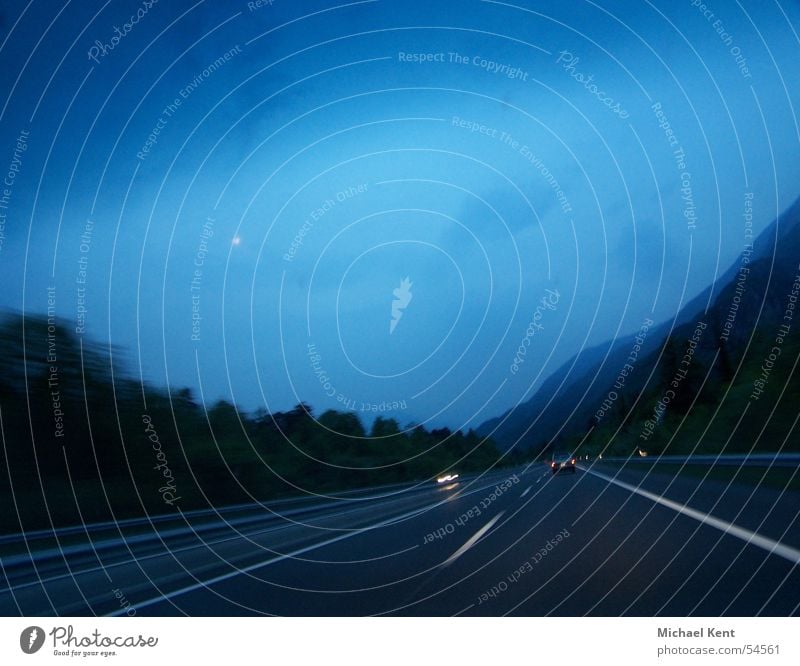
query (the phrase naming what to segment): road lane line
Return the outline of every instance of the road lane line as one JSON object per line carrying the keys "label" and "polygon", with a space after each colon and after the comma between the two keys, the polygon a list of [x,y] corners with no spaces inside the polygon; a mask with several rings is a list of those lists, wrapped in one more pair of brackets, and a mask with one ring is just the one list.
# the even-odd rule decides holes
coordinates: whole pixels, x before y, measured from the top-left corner
{"label": "road lane line", "polygon": [[502,511],[481,528],[445,561],[441,566],[442,568],[448,566],[474,546],[481,537],[501,518],[505,511]]}
{"label": "road lane line", "polygon": [[[210,551],[227,563],[233,563],[232,559],[223,558],[211,547],[225,544],[237,540],[250,540],[276,529],[271,528],[263,532],[249,533],[245,535],[232,536],[224,539],[211,542],[203,542],[177,548],[173,548],[110,563],[104,565],[104,569],[111,569],[123,566],[129,566],[135,563],[199,549]],[[77,569],[67,573],[51,575],[43,578],[41,582],[33,580],[0,590],[0,597],[4,594],[9,593],[20,592],[25,589],[70,578],[92,574],[104,570],[101,566],[84,569]],[[418,544],[401,550],[369,559],[369,562],[405,554],[419,547]],[[344,562],[337,562],[337,564],[359,564],[366,561],[351,560]],[[314,560],[313,563],[329,564],[324,561]]]}
{"label": "road lane line", "polygon": [[[97,572],[104,569],[133,564],[138,561],[150,559],[201,548],[206,549],[213,546],[236,540],[246,540],[272,532],[282,531],[294,526],[311,527],[334,531],[350,531],[343,528],[324,528],[315,524],[290,521],[285,523],[271,526],[262,530],[250,532],[241,532],[219,539],[206,541],[199,535],[199,529],[186,528],[180,531],[180,535],[199,537],[199,541],[190,544],[171,547],[167,546],[167,550],[161,550],[95,566],[61,574],[52,574],[42,579],[16,584],[0,591],[0,594],[10,591],[14,591],[70,577],[74,572],[74,575],[83,575]],[[122,543],[133,544],[143,541],[140,537],[147,537],[154,542],[160,540],[164,546],[163,539],[179,533],[176,529],[167,532],[142,535],[135,535],[114,541],[118,548]],[[373,510],[375,507],[357,506],[331,513],[325,513],[315,518],[327,520],[333,518],[338,518],[365,509]],[[36,561],[40,556],[49,556],[51,551],[37,551],[24,557],[18,556],[11,556],[15,559],[11,564],[26,563]],[[331,506],[335,503],[327,503],[317,507],[313,506],[289,513],[271,515],[268,519],[276,517],[282,518],[293,513],[306,513]],[[208,529],[232,527],[236,532],[239,521],[226,521],[215,526],[210,524],[202,526]],[[392,496],[388,495],[374,495],[369,499],[379,499],[388,498],[394,501],[409,498],[398,495]],[[471,490],[462,496],[466,496],[489,488],[494,484],[490,484],[480,488]],[[80,549],[67,553],[89,551],[88,547],[84,544],[79,544]],[[464,488],[450,494],[450,498],[460,497]],[[53,554],[63,556],[67,549],[60,550],[52,549]],[[9,558],[0,557],[0,563],[8,565]],[[257,519],[251,518],[247,522],[254,523]],[[426,491],[437,490],[430,486]],[[401,554],[407,551],[400,551],[394,554]],[[193,512],[184,512],[184,516]],[[112,544],[112,539],[106,541]],[[11,576],[7,576],[9,583]]]}
{"label": "road lane line", "polygon": [[585,472],[598,477],[684,515],[769,552],[770,553],[784,558],[796,564],[800,564],[800,550],[792,547],[711,515],[677,502],[592,470],[581,468]]}
{"label": "road lane line", "polygon": [[521,495],[521,498],[526,496],[529,491],[530,491],[532,487],[528,487]]}

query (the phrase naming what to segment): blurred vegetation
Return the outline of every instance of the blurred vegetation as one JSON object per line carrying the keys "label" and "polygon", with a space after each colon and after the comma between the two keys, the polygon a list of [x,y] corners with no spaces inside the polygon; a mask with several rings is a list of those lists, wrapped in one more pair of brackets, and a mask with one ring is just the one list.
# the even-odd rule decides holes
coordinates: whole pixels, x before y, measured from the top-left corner
{"label": "blurred vegetation", "polygon": [[[611,410],[599,422],[593,419],[588,425],[594,427],[589,436],[573,436],[564,447],[592,455],[639,455],[640,448],[649,455],[668,454],[674,455],[761,452],[800,452],[800,380],[797,363],[800,358],[800,334],[793,330],[780,345],[782,352],[770,370],[762,393],[753,399],[754,384],[763,374],[762,368],[776,342],[776,326],[765,326],[755,329],[749,347],[744,345],[734,351],[726,349],[716,340],[716,355],[711,354],[712,349],[696,354],[689,371],[648,440],[640,439],[647,420],[653,418],[655,406],[664,395],[675,369],[671,366],[673,356],[668,349],[659,362],[654,358],[643,365],[649,369],[653,364],[657,367],[644,391],[621,391]],[[681,347],[686,341],[668,340],[664,345]]]}
{"label": "blurred vegetation", "polygon": [[[330,410],[316,416],[310,406],[302,403],[288,412],[247,414],[223,400],[204,410],[188,388],[169,391],[138,383],[118,367],[119,350],[105,349],[76,337],[66,322],[49,321],[45,318],[9,314],[0,319],[0,417],[2,428],[2,453],[0,493],[5,510],[0,514],[0,531],[6,533],[55,526],[173,512],[315,492],[333,492],[369,486],[428,479],[453,468],[462,473],[486,470],[501,458],[495,443],[470,432],[402,427],[393,419],[377,417],[368,433],[356,414]],[[503,464],[519,462],[517,456],[505,456]]]}

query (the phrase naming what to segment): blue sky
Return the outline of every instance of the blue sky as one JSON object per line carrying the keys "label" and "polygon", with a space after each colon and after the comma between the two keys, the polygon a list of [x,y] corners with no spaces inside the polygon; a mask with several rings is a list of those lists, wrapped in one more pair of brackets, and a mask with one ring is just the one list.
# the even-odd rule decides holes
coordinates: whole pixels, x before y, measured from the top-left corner
{"label": "blue sky", "polygon": [[[74,321],[85,303],[87,338],[122,348],[130,372],[158,385],[189,386],[208,403],[222,397],[247,408],[287,409],[303,399],[318,409],[351,407],[367,421],[382,402],[394,403],[399,420],[457,427],[479,423],[530,396],[538,384],[581,348],[636,330],[645,317],[665,322],[736,260],[745,243],[744,198],[753,193],[753,225],[757,234],[799,195],[798,9],[790,2],[706,3],[706,15],[690,2],[584,3],[374,1],[345,3],[275,0],[252,10],[247,3],[165,3],[33,3],[4,9],[0,18],[3,98],[0,169],[12,163],[20,131],[31,132],[12,188],[0,251],[1,307],[43,313],[49,284],[56,285],[58,316]],[[413,296],[391,334],[393,292],[407,276]],[[539,316],[523,364],[509,369],[544,296],[559,295]],[[76,281],[82,257],[86,268],[86,289]],[[667,121],[676,138],[671,146],[659,119]],[[80,238],[89,219],[93,222],[90,244]]]}

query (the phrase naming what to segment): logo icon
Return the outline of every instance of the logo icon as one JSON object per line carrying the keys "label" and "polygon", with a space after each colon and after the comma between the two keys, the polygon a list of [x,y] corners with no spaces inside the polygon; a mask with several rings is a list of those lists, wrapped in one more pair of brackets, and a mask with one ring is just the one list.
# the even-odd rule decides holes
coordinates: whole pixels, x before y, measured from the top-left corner
{"label": "logo icon", "polygon": [[43,646],[45,639],[45,632],[41,627],[35,626],[30,626],[22,631],[20,638],[20,646],[23,652],[27,654],[32,654],[38,651]]}
{"label": "logo icon", "polygon": [[394,299],[391,308],[390,333],[393,333],[405,309],[409,304],[413,296],[410,289],[413,283],[407,277],[400,282],[400,286],[393,290]]}

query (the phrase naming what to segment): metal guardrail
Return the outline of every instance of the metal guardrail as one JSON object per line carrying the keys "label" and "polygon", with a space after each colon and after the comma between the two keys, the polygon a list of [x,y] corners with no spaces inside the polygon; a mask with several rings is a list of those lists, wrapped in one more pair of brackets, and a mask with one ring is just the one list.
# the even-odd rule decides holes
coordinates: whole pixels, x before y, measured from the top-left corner
{"label": "metal guardrail", "polygon": [[[284,519],[342,507],[343,495],[355,503],[386,499],[408,492],[428,491],[436,486],[429,481],[420,481],[388,484],[340,492],[340,499],[323,501],[313,497],[291,497],[273,501],[268,504],[240,504],[219,509],[206,509],[123,520],[65,527],[22,534],[17,533],[0,536],[0,552],[3,545],[24,543],[35,552],[19,551],[0,556],[4,568],[28,564],[32,557],[38,560],[49,559],[59,560],[71,555],[88,554],[117,549],[122,547],[152,544],[161,545],[163,540],[192,538],[217,531],[234,531],[252,524],[279,524]],[[37,541],[56,541],[73,536],[76,542],[52,546],[39,551],[33,543]],[[475,474],[461,475],[461,481],[468,482],[479,476]],[[493,473],[509,473],[509,469],[500,469]]]}
{"label": "metal guardrail", "polygon": [[751,454],[708,454],[684,456],[678,455],[654,455],[642,456],[593,458],[590,462],[608,462],[645,464],[668,463],[676,464],[737,466],[754,467],[800,467],[800,453],[755,453]]}

